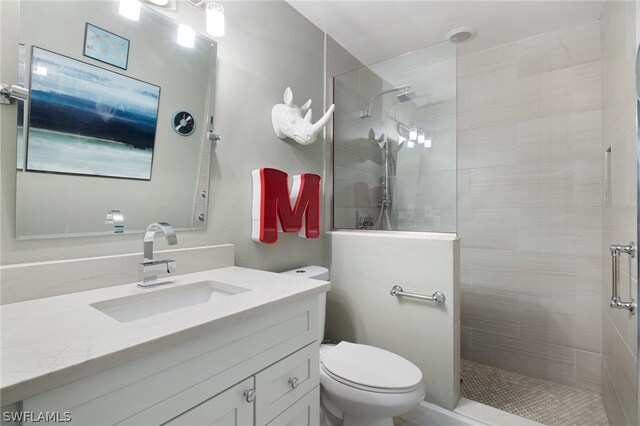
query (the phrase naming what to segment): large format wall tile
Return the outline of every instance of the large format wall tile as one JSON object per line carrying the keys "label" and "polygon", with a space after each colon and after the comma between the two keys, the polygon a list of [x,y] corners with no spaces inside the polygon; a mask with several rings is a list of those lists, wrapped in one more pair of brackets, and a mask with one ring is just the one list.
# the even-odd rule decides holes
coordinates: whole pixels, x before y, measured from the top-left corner
{"label": "large format wall tile", "polygon": [[518,76],[522,77],[570,67],[586,63],[598,62],[600,58],[600,47],[599,22],[595,21],[580,26],[544,34],[517,41],[517,58]]}
{"label": "large format wall tile", "polygon": [[556,300],[547,296],[539,297],[519,296],[520,324],[520,337],[527,340],[549,343],[575,348],[596,353],[600,351],[600,331],[601,327],[600,302],[600,296],[592,294],[577,294],[577,302],[571,302]]}
{"label": "large format wall tile", "polygon": [[515,337],[519,336],[519,319],[518,297],[509,296],[493,293],[464,290],[462,292],[461,305],[462,325],[466,328],[476,329],[502,335],[511,336]]}
{"label": "large format wall tile", "polygon": [[[461,266],[463,342],[463,356],[503,368],[593,390],[601,387],[602,278],[608,273],[602,260],[603,233],[604,154],[602,136],[605,123],[602,112],[603,98],[599,21],[512,42],[458,59],[458,157],[459,161],[458,200],[458,231],[461,238]],[[613,165],[621,177],[632,165],[621,152],[626,133],[615,133]],[[614,199],[628,198],[628,184],[612,193]],[[612,114],[610,120],[621,121]]]}
{"label": "large format wall tile", "polygon": [[574,349],[562,346],[552,345],[488,333],[473,329],[472,336],[472,349],[473,353],[471,360],[493,366],[564,384],[576,385],[575,366],[576,355]]}

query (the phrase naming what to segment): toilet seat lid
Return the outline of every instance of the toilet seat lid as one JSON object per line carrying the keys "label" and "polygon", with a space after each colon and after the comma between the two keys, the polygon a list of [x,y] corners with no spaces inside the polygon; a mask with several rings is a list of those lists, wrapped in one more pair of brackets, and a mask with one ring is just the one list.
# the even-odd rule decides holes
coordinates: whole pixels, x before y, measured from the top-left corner
{"label": "toilet seat lid", "polygon": [[364,387],[383,390],[383,389],[394,390],[414,388],[420,384],[422,379],[422,374],[419,368],[409,361],[391,352],[376,347],[346,342],[341,342],[332,349],[322,355],[321,362],[325,370],[335,377],[354,384],[358,387]]}

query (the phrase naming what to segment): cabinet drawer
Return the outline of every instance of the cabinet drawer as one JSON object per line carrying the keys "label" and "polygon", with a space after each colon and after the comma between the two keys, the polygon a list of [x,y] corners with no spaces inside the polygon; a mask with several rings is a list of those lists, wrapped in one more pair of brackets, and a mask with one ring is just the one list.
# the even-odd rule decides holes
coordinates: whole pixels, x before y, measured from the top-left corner
{"label": "cabinet drawer", "polygon": [[318,342],[314,342],[265,369],[255,376],[256,390],[256,420],[258,424],[265,424],[269,422],[309,392],[319,384],[319,349]]}
{"label": "cabinet drawer", "polygon": [[319,426],[320,394],[320,386],[316,386],[315,388],[289,408],[270,422],[268,426]]}
{"label": "cabinet drawer", "polygon": [[253,404],[247,401],[243,391],[253,388],[253,378],[249,378],[211,398],[198,405],[168,422],[164,425],[197,425],[242,426],[253,425]]}

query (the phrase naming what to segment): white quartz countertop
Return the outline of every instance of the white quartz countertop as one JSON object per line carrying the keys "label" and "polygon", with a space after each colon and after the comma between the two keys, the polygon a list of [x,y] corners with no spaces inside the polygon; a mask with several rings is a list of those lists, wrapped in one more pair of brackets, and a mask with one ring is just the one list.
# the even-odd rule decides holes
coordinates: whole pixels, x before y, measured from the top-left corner
{"label": "white quartz countertop", "polygon": [[[165,285],[146,289],[138,288],[135,283],[5,305],[1,306],[0,377],[2,405],[9,404],[122,364],[133,359],[152,353],[179,342],[182,332],[263,307],[268,304],[289,299],[306,297],[328,291],[331,287],[328,282],[238,267],[227,267],[203,272],[181,275],[158,280]],[[121,322],[92,307],[91,303],[143,293],[147,293],[207,280],[243,287],[251,290],[231,296],[128,322]]]}

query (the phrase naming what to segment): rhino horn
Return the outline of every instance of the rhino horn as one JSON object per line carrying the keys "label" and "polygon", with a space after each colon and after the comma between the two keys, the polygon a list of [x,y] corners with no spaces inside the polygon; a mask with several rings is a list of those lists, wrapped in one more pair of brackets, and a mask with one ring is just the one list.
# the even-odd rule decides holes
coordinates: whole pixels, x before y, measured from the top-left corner
{"label": "rhino horn", "polygon": [[311,105],[312,101],[310,98],[306,103],[301,106],[300,108],[303,113],[307,110],[308,110]]}
{"label": "rhino horn", "polygon": [[309,108],[304,117],[304,120],[310,123],[311,123],[312,117],[312,110],[310,109]]}
{"label": "rhino horn", "polygon": [[327,123],[331,117],[331,115],[335,109],[335,105],[331,105],[331,106],[327,111],[322,118],[321,118],[314,124],[313,125],[312,129],[312,133],[316,133],[320,131]]}
{"label": "rhino horn", "polygon": [[284,100],[285,105],[290,106],[292,105],[293,98],[293,94],[291,89],[289,88],[291,87],[287,87],[284,92],[283,100]]}

